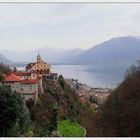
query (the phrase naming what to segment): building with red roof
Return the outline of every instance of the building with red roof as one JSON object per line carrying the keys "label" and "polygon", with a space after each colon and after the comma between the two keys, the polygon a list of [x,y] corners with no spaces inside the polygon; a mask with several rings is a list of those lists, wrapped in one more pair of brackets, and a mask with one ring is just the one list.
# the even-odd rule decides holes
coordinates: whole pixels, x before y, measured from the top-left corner
{"label": "building with red roof", "polygon": [[31,79],[36,79],[37,78],[37,74],[34,72],[21,71],[17,71],[12,73],[14,74],[22,79],[28,79],[26,78]]}
{"label": "building with red roof", "polygon": [[15,67],[14,71],[11,74],[7,75],[3,75],[4,79],[1,83],[2,84],[6,85],[10,87],[12,91],[15,91],[24,95],[25,99],[26,100],[31,98],[32,99],[36,99],[39,91],[39,93],[43,93],[42,79],[43,77],[41,76],[46,76],[46,79],[49,80],[57,80],[57,74],[51,73],[50,69],[50,65],[42,60],[41,56],[38,54],[37,58],[37,62],[33,63],[31,63],[27,64],[26,71],[17,71]]}
{"label": "building with red roof", "polygon": [[25,79],[21,81],[21,84],[27,85],[30,84],[36,84],[37,83],[37,79]]}
{"label": "building with red roof", "polygon": [[4,81],[7,82],[20,82],[21,80],[21,78],[12,73],[10,75],[6,76]]}
{"label": "building with red roof", "polygon": [[12,73],[7,76],[5,76],[5,78],[3,82],[1,82],[5,85],[6,85],[11,88],[12,91],[15,91],[22,94],[25,98],[25,100],[30,99],[36,100],[34,99],[37,98],[38,92],[38,82],[41,81],[34,78],[32,80],[31,76],[30,79],[28,77],[26,78],[27,77],[24,78],[20,76],[24,76],[29,76],[29,74],[20,72],[15,72],[13,73]]}
{"label": "building with red roof", "polygon": [[5,78],[3,82],[3,84],[8,86],[11,87],[12,92],[13,91],[20,92],[20,86],[21,78],[17,76],[12,73],[7,76]]}

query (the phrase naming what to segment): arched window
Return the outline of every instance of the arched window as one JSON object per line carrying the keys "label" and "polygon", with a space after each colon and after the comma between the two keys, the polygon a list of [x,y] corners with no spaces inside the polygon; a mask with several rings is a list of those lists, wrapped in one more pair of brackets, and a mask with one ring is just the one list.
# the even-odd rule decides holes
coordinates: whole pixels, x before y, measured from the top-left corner
{"label": "arched window", "polygon": [[50,72],[50,69],[47,69],[47,74],[51,73]]}

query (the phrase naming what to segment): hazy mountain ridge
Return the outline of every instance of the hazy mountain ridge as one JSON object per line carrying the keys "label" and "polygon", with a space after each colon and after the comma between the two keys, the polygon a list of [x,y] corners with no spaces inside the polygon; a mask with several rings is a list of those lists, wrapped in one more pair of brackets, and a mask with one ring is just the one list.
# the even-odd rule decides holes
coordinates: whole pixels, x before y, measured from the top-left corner
{"label": "hazy mountain ridge", "polygon": [[39,52],[43,59],[49,63],[69,63],[71,59],[72,59],[78,56],[82,51],[82,49],[77,49],[79,48],[75,49],[67,50],[62,50],[50,48],[42,48],[40,49],[34,49],[36,50],[22,52],[18,51],[9,51],[5,50],[1,51],[1,53],[8,57],[8,58],[12,60],[16,63],[20,62],[24,63],[22,62],[29,62],[36,61],[36,57],[38,53]]}
{"label": "hazy mountain ridge", "polygon": [[123,62],[121,61],[128,62],[135,62],[135,61],[140,59],[140,38],[133,37],[131,36],[126,36],[128,37],[123,37],[113,38],[109,40],[94,46],[91,48],[83,52],[78,56],[77,55],[76,62],[79,63],[84,63],[101,62]]}
{"label": "hazy mountain ridge", "polygon": [[[97,71],[99,66],[101,66],[105,68],[111,68],[114,64],[114,66],[117,65],[124,68],[125,69],[131,64],[135,63],[137,61],[135,60],[140,60],[140,38],[131,36],[127,36],[123,37],[119,37],[113,38],[97,45],[96,45],[89,49],[84,51],[81,49],[64,50],[49,48],[45,48],[37,49],[29,51],[22,52],[16,51],[8,51],[4,50],[0,52],[4,55],[1,55],[0,60],[4,62],[5,63],[10,63],[11,59],[14,62],[19,63],[36,61],[36,56],[39,52],[43,59],[49,63],[54,64],[92,64],[97,66]],[[10,60],[8,60],[7,58],[9,58]],[[4,56],[8,57],[6,58]]]}
{"label": "hazy mountain ridge", "polygon": [[0,63],[3,63],[8,64],[13,62],[10,60],[2,54],[0,52]]}

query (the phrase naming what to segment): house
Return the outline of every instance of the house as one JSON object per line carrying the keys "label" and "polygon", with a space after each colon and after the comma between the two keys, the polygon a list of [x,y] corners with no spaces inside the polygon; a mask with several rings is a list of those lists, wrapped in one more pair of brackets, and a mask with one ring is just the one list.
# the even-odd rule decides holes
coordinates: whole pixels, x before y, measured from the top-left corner
{"label": "house", "polygon": [[21,72],[19,76],[16,76],[19,74],[15,75],[16,74],[12,73],[6,77],[5,78],[2,82],[2,84],[7,86],[11,88],[12,91],[15,91],[22,94],[25,98],[25,100],[31,99],[36,100],[38,93],[38,80],[34,78],[32,79],[28,79],[28,78],[29,75],[25,74],[27,75],[21,75]]}
{"label": "house", "polygon": [[3,84],[11,88],[12,91],[20,92],[20,86],[21,78],[17,76],[12,73],[6,77],[5,78],[2,82],[2,84]]}
{"label": "house", "polygon": [[37,74],[34,72],[21,71],[17,71],[12,73],[14,74],[22,79],[22,80],[25,79],[29,78],[30,79],[36,79],[37,78]]}
{"label": "house", "polygon": [[17,72],[13,72],[13,74],[19,77],[23,80],[23,79],[30,78],[31,77],[31,73],[27,73],[26,71],[15,71]]}

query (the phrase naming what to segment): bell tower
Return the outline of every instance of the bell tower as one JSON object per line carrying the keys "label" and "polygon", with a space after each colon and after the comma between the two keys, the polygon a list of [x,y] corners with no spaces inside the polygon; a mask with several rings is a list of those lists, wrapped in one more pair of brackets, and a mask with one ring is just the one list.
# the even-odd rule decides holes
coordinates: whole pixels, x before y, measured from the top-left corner
{"label": "bell tower", "polygon": [[42,60],[40,55],[38,51],[37,60],[37,62],[41,62]]}
{"label": "bell tower", "polygon": [[35,62],[27,64],[26,68],[27,72],[29,70],[36,73],[41,75],[51,73],[50,69],[50,65],[46,62],[43,61],[38,51],[38,54],[36,58],[37,60],[37,62]]}

